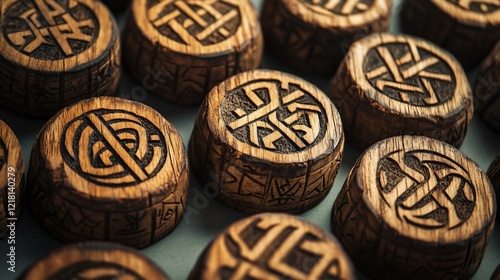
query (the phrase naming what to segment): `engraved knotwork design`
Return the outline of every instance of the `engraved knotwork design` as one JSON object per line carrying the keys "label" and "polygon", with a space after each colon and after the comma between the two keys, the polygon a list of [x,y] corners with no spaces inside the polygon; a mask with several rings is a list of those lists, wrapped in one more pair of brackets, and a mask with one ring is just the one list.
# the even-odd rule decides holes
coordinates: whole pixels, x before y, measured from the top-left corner
{"label": "engraved knotwork design", "polygon": [[121,265],[111,263],[107,263],[102,261],[80,261],[82,262],[73,263],[69,266],[65,267],[51,275],[50,274],[50,279],[56,280],[71,279],[79,280],[90,279],[113,279],[122,280],[135,279],[140,280],[145,279],[135,272]]}
{"label": "engraved knotwork design", "polygon": [[446,0],[460,7],[465,10],[472,11],[480,13],[489,13],[494,12],[500,9],[500,0]]}
{"label": "engraved knotwork design", "polygon": [[239,140],[252,146],[280,153],[293,153],[305,150],[313,146],[323,138],[326,132],[326,115],[323,107],[318,100],[299,86],[293,83],[283,84],[279,81],[265,80],[257,80],[245,84],[227,93],[220,107],[220,113],[229,132]]}
{"label": "engraved knotwork design", "polygon": [[96,39],[99,32],[99,24],[94,13],[90,8],[75,0],[20,0],[11,5],[4,14],[3,31],[4,36],[11,46],[23,53],[31,57],[39,59],[52,60],[68,58],[83,52],[92,46]]}
{"label": "engraved knotwork design", "polygon": [[338,254],[334,252],[332,246],[314,231],[303,224],[290,221],[280,223],[267,219],[257,218],[249,221],[241,227],[231,228],[224,238],[224,245],[229,253],[224,263],[233,265],[221,265],[219,275],[221,279],[327,279],[342,279],[343,271],[338,259]]}
{"label": "engraved knotwork design", "polygon": [[61,153],[66,163],[81,176],[94,183],[105,186],[125,186],[137,184],[155,176],[161,170],[166,160],[166,145],[164,137],[160,130],[148,120],[127,111],[113,110],[95,110],[87,113],[75,119],[64,127],[61,142]]}
{"label": "engraved knotwork design", "polygon": [[383,94],[393,99],[416,106],[432,106],[442,104],[449,100],[454,95],[456,84],[456,79],[454,73],[448,64],[441,58],[429,50],[424,49],[413,42],[410,41],[406,43],[391,43],[379,45],[369,50],[364,60],[363,67],[366,78],[373,87]]}
{"label": "engraved knotwork design", "polygon": [[4,166],[7,162],[8,157],[7,150],[6,146],[2,139],[0,137],[0,172]]}
{"label": "engraved knotwork design", "polygon": [[241,16],[239,6],[239,0],[147,0],[147,16],[153,26],[155,26],[160,33],[172,40],[185,45],[202,47],[219,43],[228,39],[234,35],[238,29],[241,23]]}
{"label": "engraved knotwork design", "polygon": [[397,218],[414,226],[425,228],[454,228],[458,227],[467,221],[474,211],[476,199],[475,189],[471,182],[468,172],[453,160],[442,155],[428,151],[414,151],[410,152],[396,151],[382,158],[378,163],[377,180],[378,189],[385,203],[394,211]]}
{"label": "engraved knotwork design", "polygon": [[362,13],[370,9],[373,4],[375,0],[303,0],[315,11],[324,14],[331,14],[346,15],[357,14]]}

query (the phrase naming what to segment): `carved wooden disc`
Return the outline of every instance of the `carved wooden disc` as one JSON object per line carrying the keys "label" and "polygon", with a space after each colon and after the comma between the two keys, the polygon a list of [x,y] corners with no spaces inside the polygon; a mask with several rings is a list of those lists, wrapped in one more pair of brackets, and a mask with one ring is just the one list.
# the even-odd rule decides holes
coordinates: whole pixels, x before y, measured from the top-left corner
{"label": "carved wooden disc", "polygon": [[2,0],[0,7],[0,25],[2,32],[0,43],[0,96],[3,106],[24,115],[49,117],[65,106],[88,97],[115,94],[121,73],[120,66],[121,51],[117,24],[107,8],[100,1],[88,0]]}
{"label": "carved wooden disc", "polygon": [[200,108],[190,142],[190,159],[194,173],[206,190],[227,206],[248,213],[271,211],[281,211],[293,213],[302,212],[316,205],[328,194],[338,170],[343,152],[344,139],[340,117],[335,107],[324,93],[311,84],[297,77],[276,71],[266,70],[256,70],[239,74],[230,78],[213,89]]}
{"label": "carved wooden disc", "polygon": [[28,178],[30,189],[30,205],[34,215],[47,230],[56,237],[65,241],[96,240],[108,240],[141,248],[149,245],[167,235],[180,222],[186,203],[188,184],[188,164],[182,140],[176,129],[156,111],[142,104],[117,98],[103,97],[85,100],[63,110],[46,124],[37,137],[32,153]]}
{"label": "carved wooden disc", "polygon": [[279,214],[258,214],[234,223],[211,242],[197,262],[188,279],[267,279],[271,280],[286,279],[355,279],[354,270],[349,259],[336,239],[321,229],[311,224],[289,215]]}
{"label": "carved wooden disc", "polygon": [[333,74],[352,43],[365,36],[374,32],[381,32],[387,30],[391,14],[392,0],[348,0],[344,1],[336,0],[268,0],[264,2],[261,18],[266,44],[277,56],[287,63],[296,68],[309,73],[324,74]]}
{"label": "carved wooden disc", "polygon": [[261,62],[263,43],[262,34],[256,11],[248,0],[217,0],[209,1],[197,0],[193,1],[173,0],[164,1],[158,0],[134,0],[124,31],[124,58],[130,73],[137,82],[147,85],[146,89],[167,100],[187,104],[199,104],[210,90],[214,86],[235,74],[257,68]]}
{"label": "carved wooden disc", "polygon": [[474,98],[474,105],[476,109],[475,112],[482,117],[483,120],[491,127],[500,133],[500,41],[493,51],[484,62],[482,66],[475,85]]}
{"label": "carved wooden disc", "polygon": [[485,173],[471,160],[455,148],[437,140],[421,136],[398,136],[381,141],[371,147],[360,157],[350,173],[333,206],[332,217],[332,230],[359,268],[375,279],[469,279],[478,268],[484,255],[484,251],[493,230],[496,205],[492,186]]}
{"label": "carved wooden disc", "polygon": [[407,33],[427,39],[445,48],[455,55],[465,68],[469,68],[477,65],[493,48],[498,40],[500,40],[500,2],[496,0],[421,0],[417,1],[404,1],[404,5],[401,13],[401,21],[403,30]]}
{"label": "carved wooden disc", "polygon": [[7,124],[0,120],[0,205],[0,240],[10,235],[10,230],[7,226],[13,223],[16,224],[21,212],[22,201],[24,194],[24,173],[25,169],[23,157],[20,144],[16,136]]}
{"label": "carved wooden disc", "polygon": [[464,138],[473,113],[472,92],[465,74],[459,63],[447,52],[426,41],[408,36],[382,33],[369,36],[354,43],[341,65],[332,82],[329,95],[338,108],[342,118],[349,143],[358,148],[363,150],[377,141],[393,136],[405,134],[423,135],[447,142],[455,146],[460,146]]}
{"label": "carved wooden disc", "polygon": [[[487,174],[492,184],[496,194],[496,198],[497,202],[500,202],[500,155],[497,155],[497,156],[488,169]],[[500,222],[500,215],[497,215],[497,220],[499,220]],[[500,275],[500,270],[499,273]]]}
{"label": "carved wooden disc", "polygon": [[54,251],[25,270],[19,279],[26,280],[39,280],[88,279],[127,279],[144,280],[149,279],[168,280],[169,278],[159,267],[146,257],[142,255],[138,252],[127,247],[104,242],[88,242],[68,245]]}

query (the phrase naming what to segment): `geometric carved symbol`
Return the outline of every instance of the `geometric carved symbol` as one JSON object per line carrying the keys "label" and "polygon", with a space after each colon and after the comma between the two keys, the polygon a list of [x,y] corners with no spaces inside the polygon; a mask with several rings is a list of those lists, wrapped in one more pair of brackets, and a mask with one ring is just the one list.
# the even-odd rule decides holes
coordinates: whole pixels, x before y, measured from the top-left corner
{"label": "geometric carved symbol", "polygon": [[231,271],[224,271],[224,279],[341,279],[342,272],[336,254],[332,252],[332,248],[314,232],[309,230],[306,226],[278,222],[260,218],[257,218],[240,230],[230,230],[226,237],[226,246],[231,255],[236,261],[236,267],[230,268],[223,267]]}
{"label": "geometric carved symbol", "polygon": [[394,210],[398,219],[418,227],[430,229],[439,228],[455,228],[465,223],[473,213],[476,201],[475,189],[471,182],[469,175],[459,164],[451,159],[440,154],[427,151],[414,151],[410,152],[396,151],[382,158],[378,163],[377,180],[378,189],[387,205]]}
{"label": "geometric carved symbol", "polygon": [[55,59],[68,58],[84,51],[92,46],[99,31],[98,25],[95,14],[91,10],[75,0],[67,0],[62,2],[54,0],[22,0],[11,5],[5,14],[6,18],[3,28],[9,43],[15,48],[31,57],[41,59]]}
{"label": "geometric carved symbol", "polygon": [[311,5],[314,10],[322,12],[328,11],[327,12],[346,16],[348,15],[361,13],[369,9],[373,4],[375,0],[305,0],[305,2]]}
{"label": "geometric carved symbol", "polygon": [[167,151],[164,137],[159,129],[148,120],[127,111],[113,110],[96,110],[87,113],[75,119],[65,126],[63,132],[61,140],[61,153],[66,163],[81,176],[87,180],[100,185],[119,187],[135,185],[155,176],[162,168],[166,160]]}
{"label": "geometric carved symbol", "polygon": [[266,81],[258,80],[246,84],[226,94],[221,106],[220,112],[228,130],[241,141],[255,147],[279,153],[293,153],[301,151],[313,146],[322,139],[326,130],[326,115],[322,106],[315,98],[297,85],[291,84],[282,84],[277,81]]}
{"label": "geometric carved symbol", "polygon": [[483,13],[489,13],[494,12],[500,9],[500,0],[448,0],[448,2],[451,2],[465,10],[468,10]]}
{"label": "geometric carved symbol", "polygon": [[367,54],[365,58],[364,66],[365,75],[370,84],[384,94],[393,99],[416,106],[426,106],[442,104],[452,97],[454,90],[443,90],[454,86],[454,76],[450,67],[439,58],[427,51],[418,47],[414,42],[410,41],[408,43],[390,44],[380,45],[371,49]]}
{"label": "geometric carved symbol", "polygon": [[5,144],[1,138],[0,139],[0,171],[2,170],[3,166],[7,163],[8,157],[8,152]]}
{"label": "geometric carved symbol", "polygon": [[135,272],[126,267],[117,264],[98,261],[81,261],[79,262],[73,263],[68,266],[61,269],[50,275],[50,279],[58,280],[69,279],[121,279],[125,280],[130,279],[145,279],[139,275]]}
{"label": "geometric carved symbol", "polygon": [[201,47],[216,44],[228,39],[235,34],[240,25],[241,18],[238,0],[155,0],[149,2],[147,15],[149,20],[158,30],[162,34],[172,40],[185,45]]}

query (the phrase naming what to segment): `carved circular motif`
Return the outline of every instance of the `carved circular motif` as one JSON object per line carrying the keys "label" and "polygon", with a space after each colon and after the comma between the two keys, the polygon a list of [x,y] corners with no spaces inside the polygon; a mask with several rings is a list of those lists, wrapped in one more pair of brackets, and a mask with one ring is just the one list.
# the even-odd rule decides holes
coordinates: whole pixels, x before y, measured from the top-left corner
{"label": "carved circular motif", "polygon": [[448,0],[446,1],[452,3],[455,5],[463,9],[463,10],[486,14],[494,12],[500,10],[500,1],[496,0]]}
{"label": "carved circular motif", "polygon": [[61,153],[64,160],[69,167],[87,180],[101,186],[120,187],[135,185],[153,177],[161,170],[165,163],[167,150],[164,136],[160,130],[147,119],[130,112],[122,110],[110,110],[102,109],[88,112],[76,118],[67,124],[64,128],[60,144]]}
{"label": "carved circular motif", "polygon": [[309,4],[310,8],[317,12],[328,15],[329,14],[339,15],[346,16],[354,14],[358,14],[363,13],[371,8],[376,0],[302,0],[306,3]]}
{"label": "carved circular motif", "polygon": [[395,42],[385,43],[374,46],[366,53],[363,63],[363,70],[366,78],[374,89],[393,100],[412,105],[426,107],[439,105],[445,103],[451,99],[455,93],[456,85],[456,77],[450,65],[437,53],[421,44],[416,44],[415,41],[409,40],[404,43]]}
{"label": "carved circular motif", "polygon": [[265,79],[267,80],[256,79],[228,91],[220,104],[220,113],[228,131],[240,141],[253,147],[283,154],[291,154],[306,150],[314,146],[324,138],[327,130],[326,112],[321,102],[308,91],[292,81]]}

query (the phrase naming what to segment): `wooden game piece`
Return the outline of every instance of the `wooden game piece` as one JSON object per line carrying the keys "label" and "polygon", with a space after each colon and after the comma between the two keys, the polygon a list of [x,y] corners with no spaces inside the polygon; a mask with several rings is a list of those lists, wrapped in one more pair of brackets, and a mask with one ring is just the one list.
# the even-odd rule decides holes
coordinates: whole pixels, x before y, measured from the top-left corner
{"label": "wooden game piece", "polygon": [[469,279],[479,267],[493,229],[496,210],[496,205],[492,186],[485,173],[468,157],[452,146],[434,139],[421,136],[398,136],[380,141],[368,149],[358,160],[348,176],[333,206],[332,217],[332,230],[359,268],[374,279]]}
{"label": "wooden game piece", "polygon": [[[497,156],[488,169],[487,174],[492,184],[496,194],[496,198],[497,202],[500,202],[500,155],[497,155]],[[499,220],[500,222],[500,215],[497,215],[497,220]]]}
{"label": "wooden game piece", "polygon": [[496,0],[405,0],[400,17],[402,27],[405,33],[410,34],[427,39],[448,50],[460,61],[465,68],[470,68],[477,65],[493,48],[498,40],[500,40],[500,2]]}
{"label": "wooden game piece", "polygon": [[15,234],[15,226],[20,215],[21,211],[22,202],[24,194],[24,173],[25,169],[23,157],[20,144],[16,136],[7,124],[0,120],[0,207],[0,239],[6,238],[12,234]]}
{"label": "wooden game piece", "polygon": [[438,139],[459,147],[463,141],[473,113],[472,91],[465,74],[459,63],[448,53],[429,42],[411,36],[382,33],[369,36],[354,43],[335,76],[330,88],[329,95],[341,114],[347,141],[357,148],[363,150],[378,141],[392,136],[403,135],[422,135]]}
{"label": "wooden game piece", "polygon": [[67,245],[52,252],[25,270],[19,279],[24,280],[89,279],[149,279],[168,280],[169,278],[161,269],[149,259],[133,249],[115,244],[104,242],[86,242]]}
{"label": "wooden game piece", "polygon": [[493,51],[485,61],[482,66],[476,82],[474,94],[474,100],[475,112],[491,127],[500,133],[500,41]]}
{"label": "wooden game piece", "polygon": [[344,143],[344,139],[340,117],[335,107],[325,94],[313,85],[297,77],[277,71],[265,70],[255,70],[236,75],[213,88],[200,108],[190,142],[189,151],[191,165],[196,176],[209,197],[213,197],[229,207],[248,213],[272,211],[299,213],[314,207],[327,195],[332,186],[342,158]]}
{"label": "wooden game piece", "polygon": [[45,229],[58,239],[70,242],[92,240],[107,240],[140,248],[148,246],[165,236],[176,227],[180,221],[185,208],[188,188],[188,163],[182,140],[176,129],[156,111],[142,104],[118,98],[103,97],[85,100],[63,110],[46,124],[37,137],[32,152],[28,177],[30,206],[34,215]]}
{"label": "wooden game piece", "polygon": [[333,74],[353,42],[372,33],[387,31],[391,14],[392,0],[350,0],[346,1],[332,0],[328,1],[316,0],[265,0],[263,7],[261,19],[266,45],[279,58],[293,67],[309,73],[320,74]]}
{"label": "wooden game piece", "polygon": [[263,41],[261,29],[256,11],[248,0],[239,0],[190,1],[178,0],[167,1],[157,0],[133,0],[123,34],[125,64],[133,78],[147,90],[169,101],[185,104],[200,104],[211,88],[229,77],[241,72],[257,68],[262,58]]}
{"label": "wooden game piece", "polygon": [[112,15],[100,1],[88,0],[57,1],[53,0],[2,0],[0,7],[0,25],[2,32],[0,43],[0,105],[23,115],[45,117],[51,116],[64,107],[77,101],[90,97],[115,94],[121,73],[120,66],[121,53],[118,27]]}
{"label": "wooden game piece", "polygon": [[500,280],[500,265],[498,265],[491,278],[491,280]]}
{"label": "wooden game piece", "polygon": [[321,229],[311,224],[293,216],[281,214],[259,214],[233,223],[208,246],[198,260],[188,279],[267,279],[271,280],[286,279],[355,279],[354,270],[348,257],[336,239]]}

